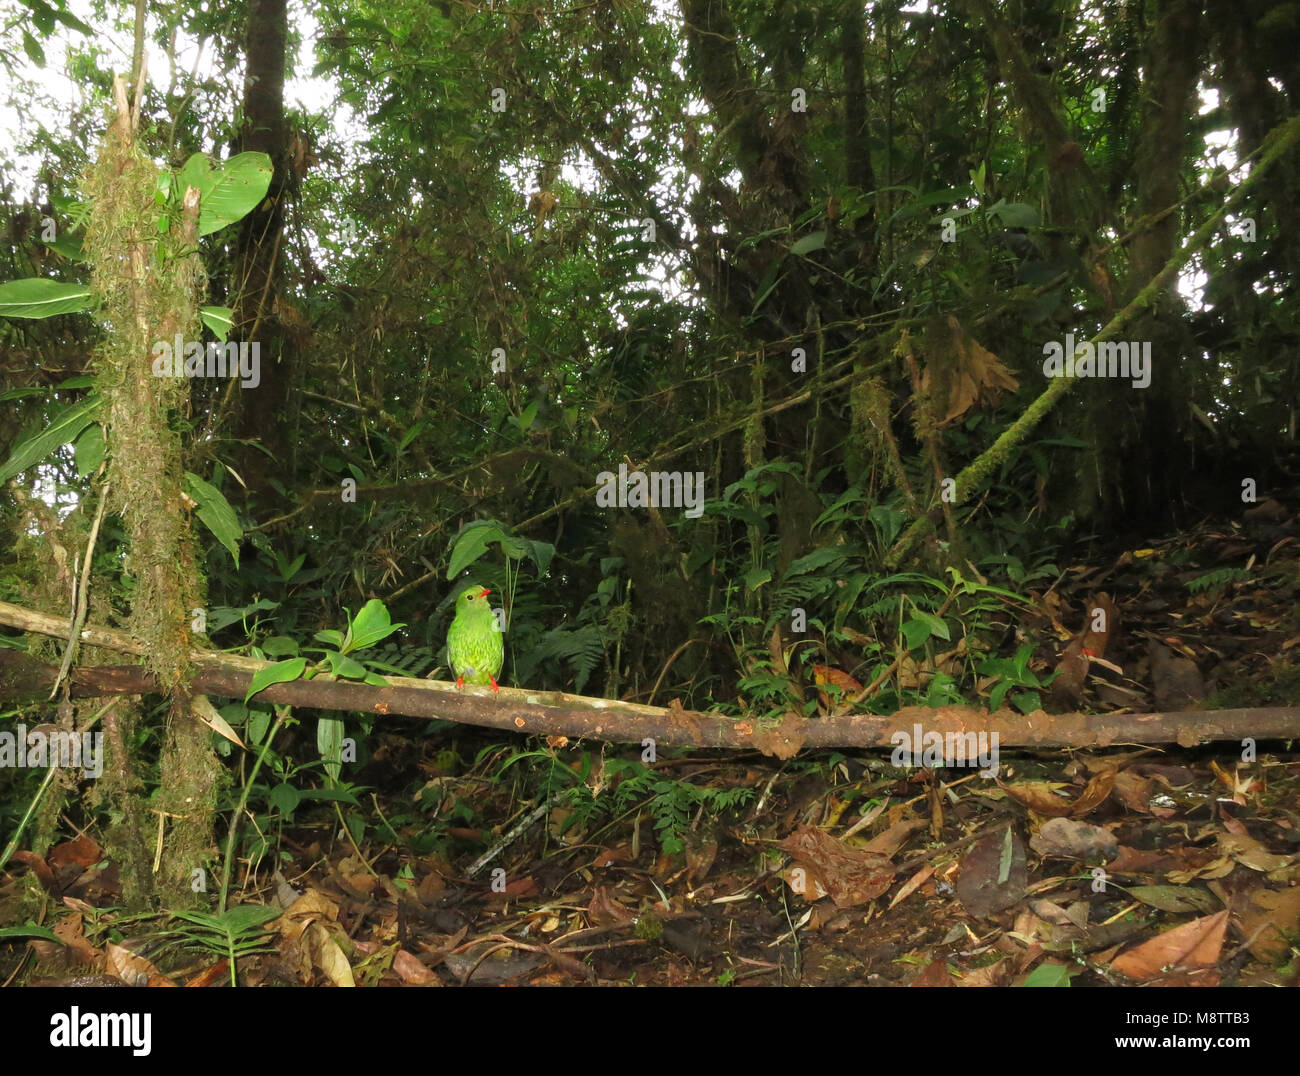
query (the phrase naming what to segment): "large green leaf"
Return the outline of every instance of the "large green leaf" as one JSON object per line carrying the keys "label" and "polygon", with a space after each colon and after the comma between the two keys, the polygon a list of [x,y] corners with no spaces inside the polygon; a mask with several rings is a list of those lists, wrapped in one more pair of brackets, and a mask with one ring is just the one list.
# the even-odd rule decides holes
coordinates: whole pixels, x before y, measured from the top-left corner
{"label": "large green leaf", "polygon": [[237,568],[239,564],[238,542],[243,538],[243,530],[232,507],[219,490],[192,473],[186,472],[184,479],[184,490],[189,497],[196,502],[198,516],[218,540],[230,553]]}
{"label": "large green leaf", "polygon": [[218,306],[205,306],[200,308],[199,315],[203,323],[224,343],[233,324],[233,311],[230,307]]}
{"label": "large green leaf", "polygon": [[322,716],[318,719],[317,734],[317,745],[325,770],[332,782],[337,782],[341,774],[342,752],[345,730],[343,718],[336,716]]}
{"label": "large green leaf", "polygon": [[792,245],[790,249],[791,254],[798,255],[804,255],[824,248],[826,241],[826,232],[824,230],[811,233],[801,238]]}
{"label": "large green leaf", "polygon": [[74,457],[78,473],[83,479],[93,475],[105,458],[104,430],[102,425],[96,422],[87,426],[74,443]]}
{"label": "large green leaf", "polygon": [[446,579],[453,580],[463,570],[481,558],[492,541],[504,541],[506,536],[500,526],[494,522],[485,520],[473,522],[465,526],[458,536],[453,547]]}
{"label": "large green leaf", "polygon": [[386,606],[379,599],[370,599],[351,622],[349,633],[349,651],[365,649],[372,646],[405,625],[403,623],[393,624]]}
{"label": "large green leaf", "polygon": [[236,155],[219,168],[214,168],[207,156],[200,153],[192,156],[177,174],[178,189],[182,195],[186,187],[195,187],[201,192],[199,236],[211,234],[241,219],[262,201],[268,191],[273,172],[270,159],[265,153],[247,152]]}
{"label": "large green leaf", "polygon": [[92,305],[91,291],[87,284],[69,284],[44,278],[26,278],[0,284],[0,315],[15,318],[19,317],[41,319],[61,314],[84,311]]}
{"label": "large green leaf", "polygon": [[[248,692],[244,699],[245,703],[254,695],[269,686],[299,679],[307,669],[307,659],[299,657],[285,660],[258,670],[252,678]],[[260,736],[254,736],[250,727],[250,738],[253,743],[260,742]]]}
{"label": "large green leaf", "polygon": [[0,485],[42,460],[60,446],[76,441],[88,425],[95,421],[101,401],[98,396],[92,396],[82,402],[69,406],[58,414],[49,426],[15,447],[10,457],[0,469]]}
{"label": "large green leaf", "polygon": [[64,232],[44,245],[51,250],[73,261],[85,261],[85,256],[83,247],[84,235],[80,233],[68,233]]}
{"label": "large green leaf", "polygon": [[55,934],[48,928],[33,924],[28,924],[24,926],[0,928],[0,941],[19,938],[38,938],[63,944],[67,944],[64,939]]}

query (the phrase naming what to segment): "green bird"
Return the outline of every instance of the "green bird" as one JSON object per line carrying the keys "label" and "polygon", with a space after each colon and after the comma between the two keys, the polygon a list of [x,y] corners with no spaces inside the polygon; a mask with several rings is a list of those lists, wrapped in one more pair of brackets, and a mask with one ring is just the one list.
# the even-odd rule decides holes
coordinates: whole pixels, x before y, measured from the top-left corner
{"label": "green bird", "polygon": [[465,588],[457,598],[455,615],[447,631],[448,656],[459,690],[466,683],[492,686],[494,693],[500,691],[496,678],[501,671],[504,659],[503,635],[487,599],[490,593],[489,589],[476,585]]}

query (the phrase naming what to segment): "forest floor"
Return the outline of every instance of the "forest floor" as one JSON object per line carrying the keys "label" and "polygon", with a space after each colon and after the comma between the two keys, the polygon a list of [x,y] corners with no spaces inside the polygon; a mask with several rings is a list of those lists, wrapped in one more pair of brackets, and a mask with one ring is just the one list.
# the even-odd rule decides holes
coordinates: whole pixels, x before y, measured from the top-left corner
{"label": "forest floor", "polygon": [[[1088,751],[1002,750],[995,780],[966,769],[895,769],[885,751],[825,752],[782,762],[755,754],[697,752],[660,758],[641,773],[641,795],[617,799],[618,786],[638,748],[562,744],[530,750],[482,730],[440,724],[433,734],[394,721],[364,772],[364,809],[381,821],[351,836],[330,803],[302,807],[275,832],[257,861],[244,860],[231,904],[251,910],[216,924],[120,913],[117,872],[91,831],[39,855],[20,851],[0,877],[0,924],[37,922],[51,935],[0,946],[0,982],[228,985],[232,973],[222,945],[234,943],[240,984],[968,985],[1298,985],[1300,966],[1300,759],[1288,743],[1127,746]],[[1292,516],[1273,510],[1247,526],[1208,524],[1149,549],[1128,551],[1106,569],[1073,569],[1041,599],[1035,663],[1050,672],[1065,647],[1053,609],[1083,608],[1102,583],[1125,619],[1109,633],[1105,661],[1090,671],[1079,705],[1099,711],[1294,706],[1300,699],[1300,542]],[[549,799],[537,793],[539,765],[591,793]]]}

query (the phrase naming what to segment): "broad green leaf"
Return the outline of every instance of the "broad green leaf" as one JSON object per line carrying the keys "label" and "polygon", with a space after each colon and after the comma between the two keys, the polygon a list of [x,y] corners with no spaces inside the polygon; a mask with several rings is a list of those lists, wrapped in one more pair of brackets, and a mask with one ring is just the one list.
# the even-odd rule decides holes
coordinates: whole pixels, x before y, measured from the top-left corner
{"label": "broad green leaf", "polygon": [[70,260],[78,262],[85,260],[83,245],[84,235],[77,233],[64,233],[45,244],[47,248]]}
{"label": "broad green leaf", "polygon": [[38,41],[25,27],[22,32],[22,42],[24,50],[30,60],[39,67],[44,67],[46,62],[45,55]]}
{"label": "broad green leaf", "polygon": [[0,928],[0,940],[12,938],[38,938],[63,944],[67,944],[64,940],[47,928],[32,923],[24,926]]}
{"label": "broad green leaf", "polygon": [[350,629],[350,651],[366,649],[406,625],[403,623],[393,624],[386,606],[379,599],[370,599],[353,620]]}
{"label": "broad green leaf", "polygon": [[238,542],[243,538],[243,531],[233,509],[220,490],[190,472],[185,472],[183,490],[197,505],[196,514],[231,555],[237,568],[239,564]]}
{"label": "broad green leaf", "polygon": [[277,809],[283,814],[287,816],[292,814],[301,801],[301,793],[293,786],[286,782],[282,782],[272,788],[268,796],[268,800],[271,806]]}
{"label": "broad green leaf", "polygon": [[447,580],[453,580],[466,568],[481,558],[486,551],[490,542],[503,540],[506,536],[499,525],[491,521],[477,521],[467,525],[456,538],[451,555],[447,575]]}
{"label": "broad green leaf", "polygon": [[203,323],[224,343],[233,325],[233,311],[230,307],[218,306],[205,306],[200,308],[199,315]]}
{"label": "broad green leaf", "polygon": [[1069,987],[1072,977],[1083,969],[1052,963],[1045,963],[1040,965],[1023,981],[1022,986],[1027,987]]}
{"label": "broad green leaf", "polygon": [[539,577],[544,577],[556,550],[553,544],[534,540],[530,540],[530,558],[536,566]]}
{"label": "broad green leaf", "polygon": [[751,569],[744,574],[743,579],[746,587],[749,592],[754,592],[765,583],[770,582],[772,578],[772,574],[769,569],[759,567]]}
{"label": "broad green leaf", "polygon": [[844,547],[821,547],[794,561],[790,566],[787,572],[787,576],[793,576],[802,574],[844,559]]}
{"label": "broad green leaf", "polygon": [[97,396],[92,396],[81,402],[70,406],[61,411],[46,428],[15,447],[9,459],[0,469],[0,485],[11,478],[44,459],[56,449],[62,445],[74,442],[95,419],[102,400]]}
{"label": "broad green leaf", "polygon": [[823,230],[806,235],[794,243],[790,249],[791,254],[798,255],[804,255],[824,248],[826,241],[826,232]]}
{"label": "broad green leaf", "polygon": [[194,154],[177,175],[179,191],[182,195],[187,186],[197,187],[201,194],[199,236],[211,234],[243,218],[263,200],[272,179],[272,165],[266,153],[247,152],[236,155],[219,168],[214,168],[204,154]]}
{"label": "broad green leaf", "polygon": [[261,648],[264,653],[271,657],[297,656],[299,652],[299,646],[297,640],[289,636],[277,635],[268,638],[262,642]]}
{"label": "broad green leaf", "polygon": [[341,772],[342,750],[345,728],[343,719],[335,716],[323,716],[318,719],[317,734],[317,746],[324,764],[325,771],[332,781],[338,781]]}
{"label": "broad green leaf", "polygon": [[936,636],[946,641],[951,639],[949,628],[943,619],[928,612],[918,610],[913,613],[915,618],[927,624],[931,635]]}
{"label": "broad green leaf", "polygon": [[1033,206],[1019,203],[1000,202],[989,209],[990,213],[997,216],[1006,228],[1031,228],[1038,227],[1040,223],[1039,213]]}
{"label": "broad green leaf", "polygon": [[86,427],[74,443],[74,457],[78,474],[84,478],[92,476],[105,458],[105,446],[103,426],[96,421]]}
{"label": "broad green leaf", "polygon": [[250,746],[260,744],[267,733],[271,723],[271,715],[266,711],[258,709],[250,712],[247,717],[246,730]]}
{"label": "broad green leaf", "polygon": [[910,619],[903,624],[900,629],[907,649],[912,649],[922,644],[931,637],[931,628],[929,623],[920,619]]}
{"label": "broad green leaf", "polygon": [[92,298],[89,286],[82,284],[70,284],[44,278],[26,278],[0,284],[0,315],[14,318],[18,317],[40,319],[62,314],[84,311],[92,306]]}
{"label": "broad green leaf", "polygon": [[503,551],[508,558],[518,560],[529,554],[529,544],[527,540],[513,536],[506,536],[501,538],[500,542]]}
{"label": "broad green leaf", "polygon": [[307,659],[299,657],[279,662],[273,665],[262,668],[255,673],[250,684],[250,688],[244,699],[245,703],[260,691],[271,685],[292,681],[301,678],[307,667]]}
{"label": "broad green leaf", "polygon": [[53,10],[53,15],[56,20],[68,27],[76,30],[88,36],[94,34],[94,30],[84,22],[59,6]]}
{"label": "broad green leaf", "polygon": [[533,400],[524,410],[517,421],[517,425],[520,430],[524,432],[528,431],[535,421],[539,406],[539,401]]}
{"label": "broad green leaf", "polygon": [[363,680],[368,670],[361,663],[346,655],[335,651],[325,653],[325,658],[333,674],[344,679]]}
{"label": "broad green leaf", "polygon": [[355,794],[350,788],[342,787],[340,788],[327,788],[307,790],[301,793],[301,798],[305,801],[343,802],[356,806],[360,806]]}

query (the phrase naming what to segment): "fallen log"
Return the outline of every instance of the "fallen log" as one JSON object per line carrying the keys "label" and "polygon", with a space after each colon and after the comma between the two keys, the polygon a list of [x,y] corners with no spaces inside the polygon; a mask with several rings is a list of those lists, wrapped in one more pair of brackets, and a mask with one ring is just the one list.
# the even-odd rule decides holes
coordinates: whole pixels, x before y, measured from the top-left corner
{"label": "fallen log", "polygon": [[[951,736],[986,733],[998,747],[1028,746],[1103,747],[1118,744],[1178,743],[1186,748],[1202,742],[1300,738],[1300,708],[1276,707],[1223,710],[1093,714],[999,711],[992,713],[971,706],[906,707],[891,715],[849,714],[806,719],[792,713],[778,720],[689,711],[676,704],[663,708],[557,692],[503,687],[496,697],[489,688],[468,686],[459,692],[451,682],[391,676],[379,687],[320,674],[314,678],[269,685],[255,699],[303,708],[358,711],[377,715],[440,719],[525,734],[627,743],[653,739],[657,746],[751,749],[786,759],[802,749],[893,747],[898,733]],[[195,652],[192,691],[210,696],[243,699],[256,672],[275,663],[210,651]],[[81,666],[70,671],[69,688],[74,698],[161,692],[157,680],[141,665]],[[0,649],[0,703],[36,702],[48,697],[58,669],[21,651]],[[67,637],[66,621],[0,601],[0,624],[58,638]],[[139,655],[143,646],[124,632],[88,626],[81,634],[84,644]]]}

